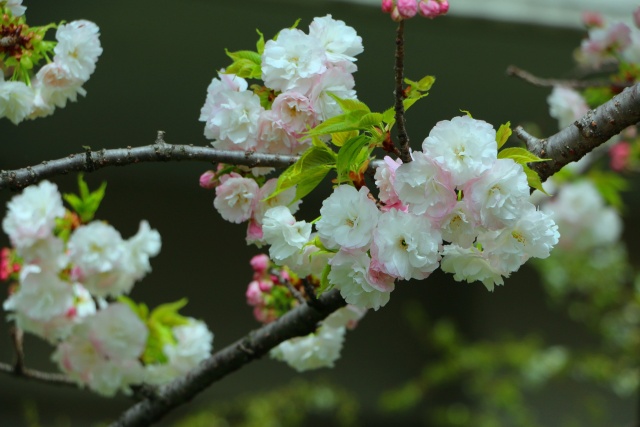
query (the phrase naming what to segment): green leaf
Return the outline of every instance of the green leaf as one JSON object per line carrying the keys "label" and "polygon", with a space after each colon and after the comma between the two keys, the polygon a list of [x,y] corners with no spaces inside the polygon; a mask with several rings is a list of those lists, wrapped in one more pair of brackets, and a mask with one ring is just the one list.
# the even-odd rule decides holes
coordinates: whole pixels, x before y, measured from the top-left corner
{"label": "green leaf", "polygon": [[382,127],[382,121],[383,115],[380,113],[368,113],[362,116],[358,124],[359,127],[364,128],[373,127],[371,126]]}
{"label": "green leaf", "polygon": [[78,174],[78,180],[79,196],[71,193],[62,194],[64,199],[79,216],[82,222],[86,223],[90,221],[94,218],[96,212],[99,207],[101,202],[104,197],[107,183],[103,182],[98,189],[91,193],[87,184],[83,178],[83,174]]}
{"label": "green leaf", "polygon": [[499,150],[505,144],[512,133],[512,131],[510,127],[510,122],[508,122],[504,124],[500,126],[500,127],[496,133],[496,140],[498,148]]}
{"label": "green leaf", "polygon": [[469,118],[473,118],[471,114],[468,110],[464,110],[460,109],[459,111],[466,114]]}
{"label": "green leaf", "polygon": [[385,110],[383,114],[382,115],[382,121],[386,123],[391,124],[395,123],[395,109],[396,108],[392,107],[386,110]]}
{"label": "green leaf", "polygon": [[142,303],[138,304],[130,298],[125,296],[119,296],[117,299],[118,302],[125,304],[130,307],[130,308],[143,322],[147,322],[149,312],[146,304]]}
{"label": "green leaf", "polygon": [[297,162],[292,165],[283,172],[278,179],[275,191],[266,199],[268,199],[291,187],[296,186],[296,197],[294,201],[302,198],[308,194],[323,180],[327,173],[335,167],[336,159],[336,154],[323,143],[315,138],[314,145],[304,152]]}
{"label": "green leaf", "polygon": [[340,147],[348,140],[357,136],[358,136],[358,131],[353,131],[343,132],[339,132],[331,134],[331,140],[334,145]]}
{"label": "green leaf", "polygon": [[316,136],[356,130],[360,130],[359,123],[361,118],[367,114],[367,112],[363,110],[359,110],[339,115],[325,121],[306,133],[310,136]]}
{"label": "green leaf", "polygon": [[233,60],[232,64],[226,68],[225,73],[228,74],[235,74],[243,78],[261,78],[261,55],[256,52],[245,50],[231,52],[227,49],[225,49],[226,54]]}
{"label": "green leaf", "polygon": [[364,111],[368,113],[370,112],[369,107],[364,103],[356,99],[343,99],[332,93],[328,91],[328,95],[336,101],[343,111],[345,113],[356,111]]}
{"label": "green leaf", "polygon": [[256,29],[257,34],[260,36],[256,44],[257,53],[260,55],[262,55],[264,48],[265,43],[264,36],[262,32],[259,31],[261,30]]}
{"label": "green leaf", "polygon": [[322,274],[320,282],[320,287],[318,288],[316,296],[318,296],[318,297],[324,293],[332,289],[334,285],[329,282],[328,276],[331,270],[331,265],[327,264],[324,268]]}
{"label": "green leaf", "polygon": [[339,184],[347,182],[351,182],[350,176],[350,172],[355,172],[359,171],[363,163],[369,160],[369,156],[372,150],[370,146],[371,138],[364,135],[360,135],[351,139],[344,144],[339,151],[336,164],[336,168],[338,176],[337,180]]}
{"label": "green leaf", "polygon": [[527,163],[547,161],[551,159],[542,159],[533,154],[524,148],[520,147],[514,147],[501,150],[498,154],[498,159],[502,159],[509,158],[513,160],[517,163],[522,165],[526,165]]}
{"label": "green leaf", "polygon": [[167,303],[160,305],[153,310],[149,316],[150,322],[159,322],[163,325],[171,327],[187,324],[188,322],[187,318],[179,314],[178,311],[185,306],[188,302],[187,298],[183,298],[179,300],[171,303]]}
{"label": "green leaf", "polygon": [[527,178],[528,185],[532,188],[538,190],[547,195],[549,195],[544,189],[540,178],[538,174],[525,164],[522,165],[524,171]]}

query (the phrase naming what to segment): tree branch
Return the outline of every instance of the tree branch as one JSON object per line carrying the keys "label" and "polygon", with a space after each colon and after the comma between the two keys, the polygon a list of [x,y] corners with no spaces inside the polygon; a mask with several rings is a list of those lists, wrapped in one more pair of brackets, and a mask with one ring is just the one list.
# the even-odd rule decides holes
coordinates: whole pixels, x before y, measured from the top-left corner
{"label": "tree branch", "polygon": [[542,182],[557,172],[566,164],[580,159],[586,154],[616,135],[629,126],[640,122],[640,83],[626,89],[621,93],[597,108],[589,111],[586,115],[558,133],[545,139],[539,139],[529,135],[521,126],[515,129],[516,136],[525,142],[528,150],[539,157],[551,160],[543,162],[530,163],[529,166],[539,174]]}
{"label": "tree branch", "polygon": [[308,305],[299,306],[284,315],[279,319],[252,332],[240,340],[219,351],[206,360],[184,377],[180,378],[161,388],[156,398],[147,398],[134,405],[122,414],[119,420],[113,423],[110,427],[122,427],[147,426],[161,418],[175,407],[187,402],[210,385],[228,374],[237,370],[246,364],[261,357],[273,348],[285,340],[298,336],[303,336],[315,331],[317,324],[335,310],[347,304],[336,289],[323,295],[318,299],[319,303],[315,308]]}
{"label": "tree branch", "polygon": [[541,78],[527,71],[513,65],[510,65],[506,71],[507,75],[517,77],[535,86],[542,87],[562,86],[577,89],[584,89],[592,87],[612,87],[621,90],[632,85],[634,83],[627,83],[613,82],[606,80],[574,80]]}
{"label": "tree branch", "polygon": [[[232,151],[219,150],[211,147],[199,147],[191,145],[175,145],[166,143],[161,137],[152,145],[137,147],[131,147],[93,151],[89,147],[82,153],[73,154],[61,159],[44,161],[40,164],[19,169],[6,171],[0,171],[0,190],[6,189],[19,190],[36,183],[43,179],[72,172],[92,172],[96,170],[112,166],[123,166],[147,162],[194,161],[203,161],[217,163],[223,163],[253,167],[268,167],[285,168],[296,162],[300,157],[283,155],[252,152]],[[373,173],[382,162],[373,160],[369,165],[368,171]]]}

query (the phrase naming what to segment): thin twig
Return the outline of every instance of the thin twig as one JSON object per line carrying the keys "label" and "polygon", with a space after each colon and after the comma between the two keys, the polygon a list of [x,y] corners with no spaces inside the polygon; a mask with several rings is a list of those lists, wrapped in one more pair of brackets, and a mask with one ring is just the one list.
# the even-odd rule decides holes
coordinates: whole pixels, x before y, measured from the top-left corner
{"label": "thin twig", "polygon": [[405,164],[411,161],[409,138],[406,129],[404,112],[405,113],[403,102],[405,98],[404,87],[403,83],[404,79],[403,75],[404,65],[404,20],[401,20],[398,25],[396,38],[395,67],[395,119],[398,131],[398,137],[400,157]]}
{"label": "thin twig", "polygon": [[513,65],[510,65],[506,71],[507,75],[517,77],[533,85],[541,87],[545,87],[562,86],[577,89],[584,89],[592,87],[611,87],[621,90],[634,84],[632,82],[626,83],[613,82],[605,80],[582,80],[560,79],[551,79],[538,77],[527,71]]}
{"label": "thin twig", "polygon": [[43,372],[23,367],[20,372],[16,372],[15,367],[9,364],[4,363],[0,363],[0,372],[18,377],[42,382],[55,385],[60,385],[78,387],[78,384],[68,377],[62,374]]}
{"label": "thin twig", "polygon": [[[264,153],[219,150],[211,147],[199,147],[191,145],[175,145],[166,143],[162,139],[154,144],[145,146],[110,149],[105,149],[94,151],[87,149],[82,153],[73,154],[61,159],[44,161],[40,164],[19,169],[6,171],[0,171],[0,190],[4,189],[19,190],[44,179],[73,172],[90,172],[112,166],[123,166],[147,162],[194,161],[199,161],[240,165],[251,167],[269,167],[284,168],[296,162],[299,157]],[[369,166],[369,170],[373,171],[383,162],[379,161],[372,161]]]}
{"label": "thin twig", "polygon": [[25,370],[24,354],[23,339],[23,331],[19,328],[17,326],[13,326],[10,330],[10,334],[12,343],[13,344],[16,356],[14,364],[14,372],[19,375]]}

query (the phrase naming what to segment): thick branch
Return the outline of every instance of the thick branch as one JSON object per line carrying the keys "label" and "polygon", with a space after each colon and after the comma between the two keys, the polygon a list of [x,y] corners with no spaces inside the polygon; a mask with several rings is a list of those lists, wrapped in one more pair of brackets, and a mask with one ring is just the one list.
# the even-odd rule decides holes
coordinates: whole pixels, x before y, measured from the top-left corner
{"label": "thick branch", "polygon": [[346,304],[338,291],[334,290],[327,293],[318,299],[319,303],[313,308],[307,305],[302,305],[289,312],[276,321],[250,333],[249,335],[214,354],[183,378],[179,379],[160,389],[156,398],[148,398],[136,404],[126,411],[111,427],[122,427],[147,426],[158,420],[174,408],[190,400],[214,382],[237,370],[246,364],[261,357],[282,342],[293,337],[307,335],[315,330],[318,322],[324,319],[331,313]]}
{"label": "thick branch", "polygon": [[516,128],[515,132],[518,137],[525,142],[528,150],[541,158],[550,159],[549,161],[533,163],[528,165],[539,174],[542,182],[557,172],[565,165],[571,162],[576,161],[626,128],[640,122],[640,84],[636,84],[595,109],[590,111],[583,117],[551,137],[544,139],[538,139],[528,134],[520,127]]}

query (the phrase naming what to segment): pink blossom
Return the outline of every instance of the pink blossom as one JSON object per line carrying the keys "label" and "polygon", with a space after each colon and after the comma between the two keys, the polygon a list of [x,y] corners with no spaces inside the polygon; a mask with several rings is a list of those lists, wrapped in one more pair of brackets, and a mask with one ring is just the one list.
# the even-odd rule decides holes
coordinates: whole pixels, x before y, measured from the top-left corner
{"label": "pink blossom", "polygon": [[628,167],[632,148],[630,143],[625,141],[621,141],[611,147],[609,151],[610,159],[610,166],[612,170],[618,171],[622,171]]}
{"label": "pink blossom", "polygon": [[383,12],[386,13],[391,13],[394,7],[393,0],[382,0],[382,4],[381,7]]}
{"label": "pink blossom", "polygon": [[401,17],[405,19],[411,18],[416,15],[417,11],[417,4],[416,0],[397,0],[397,6],[398,12]]}
{"label": "pink blossom", "polygon": [[245,294],[248,304],[252,306],[257,306],[263,304],[263,299],[262,292],[260,288],[259,282],[254,280],[249,285]]}
{"label": "pink blossom", "polygon": [[594,27],[604,27],[604,21],[602,16],[600,13],[591,11],[585,11],[582,15],[582,19],[585,26],[589,28]]}
{"label": "pink blossom", "polygon": [[259,274],[264,274],[267,270],[269,266],[270,262],[269,257],[265,254],[257,254],[250,260],[250,264],[254,271]]}
{"label": "pink blossom", "polygon": [[449,9],[450,6],[448,0],[441,0],[439,1],[440,15],[443,15],[447,13]]}
{"label": "pink blossom", "polygon": [[258,280],[258,285],[260,289],[263,293],[269,292],[273,287],[275,283],[271,280]]}
{"label": "pink blossom", "polygon": [[385,156],[383,164],[377,168],[374,176],[376,185],[379,189],[379,199],[387,205],[396,205],[401,204],[394,187],[395,179],[395,172],[402,163],[401,159],[393,160],[390,156]]}
{"label": "pink blossom", "polygon": [[215,176],[215,172],[211,170],[208,170],[200,176],[199,181],[199,185],[203,188],[208,189],[212,189],[216,187],[217,183],[216,177]]}
{"label": "pink blossom", "polygon": [[251,179],[243,177],[236,173],[231,173],[220,178],[221,184],[216,187],[216,197],[214,200],[214,206],[225,220],[236,223],[240,223],[247,220],[251,217],[256,201],[256,197],[259,191],[259,187],[255,181]]}
{"label": "pink blossom", "polygon": [[[441,14],[441,5],[435,0],[421,0],[418,5],[419,11],[421,16],[432,19],[437,16]],[[447,4],[447,10],[448,8],[448,2]]]}

